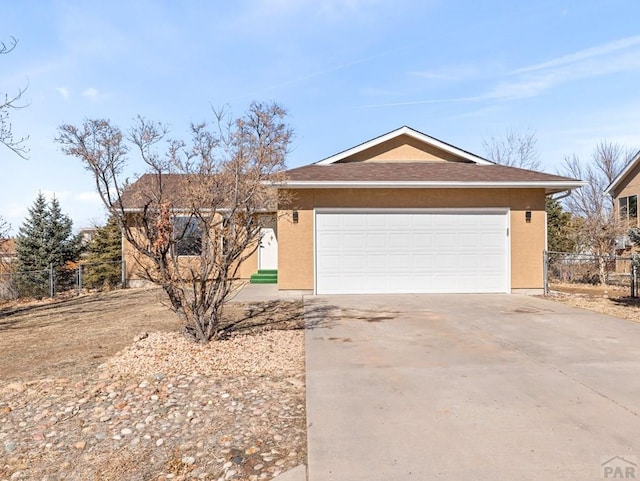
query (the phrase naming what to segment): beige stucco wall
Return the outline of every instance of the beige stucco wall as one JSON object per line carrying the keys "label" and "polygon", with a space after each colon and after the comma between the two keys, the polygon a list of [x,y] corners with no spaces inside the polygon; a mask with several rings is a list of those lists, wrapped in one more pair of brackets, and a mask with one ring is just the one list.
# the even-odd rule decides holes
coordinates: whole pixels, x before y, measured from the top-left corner
{"label": "beige stucco wall", "polygon": [[[288,197],[292,200],[281,207],[281,215],[278,220],[279,261],[278,276],[278,289],[314,289],[313,209],[326,207],[353,208],[465,208],[499,207],[510,208],[511,269],[511,289],[542,289],[544,285],[543,278],[543,252],[545,248],[545,195],[543,189],[325,189],[307,190],[290,190]],[[525,223],[525,213],[529,209],[532,213],[531,223]],[[297,223],[292,222],[292,210],[297,210],[299,218]]]}
{"label": "beige stucco wall", "polygon": [[440,162],[449,161],[461,161],[464,160],[450,153],[426,144],[407,135],[402,135],[353,155],[340,162],[386,162],[390,161],[397,162],[436,161]]}
{"label": "beige stucco wall", "polygon": [[[141,274],[143,267],[151,265],[151,261],[143,255],[137,252],[131,244],[123,237],[123,253],[125,261],[125,269],[127,284],[134,287],[138,284],[142,285],[142,283],[136,283],[142,278]],[[258,269],[258,253],[256,249],[239,267],[238,274],[239,279],[248,280],[252,274],[256,273]],[[129,215],[128,220],[130,225],[135,226],[136,221],[135,215]],[[132,230],[133,234],[138,233],[139,239],[143,238],[141,229],[134,228]],[[273,222],[269,221],[265,222],[270,226],[276,222],[274,217]],[[185,256],[183,261],[188,262],[189,256]],[[253,250],[252,246],[247,250]]]}

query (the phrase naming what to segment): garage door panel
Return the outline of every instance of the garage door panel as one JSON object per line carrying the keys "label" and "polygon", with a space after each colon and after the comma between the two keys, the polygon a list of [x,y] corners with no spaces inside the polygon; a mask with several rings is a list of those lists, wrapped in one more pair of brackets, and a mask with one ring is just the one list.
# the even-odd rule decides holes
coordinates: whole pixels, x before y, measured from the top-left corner
{"label": "garage door panel", "polygon": [[408,233],[389,233],[388,236],[388,247],[392,249],[400,249],[405,250],[411,248],[411,237],[406,234]]}
{"label": "garage door panel", "polygon": [[363,249],[365,246],[365,238],[363,234],[359,233],[352,233],[348,232],[343,235],[342,240],[343,243],[342,246],[345,250],[356,249]]}
{"label": "garage door panel", "polygon": [[450,247],[455,244],[456,235],[452,232],[443,231],[445,232],[436,232],[433,234],[435,238],[435,247],[439,249],[446,249]]}
{"label": "garage door panel", "polygon": [[502,254],[495,254],[493,255],[489,254],[485,254],[479,257],[482,262],[482,266],[484,270],[486,270],[489,275],[490,271],[492,269],[500,270],[495,267],[499,265],[502,258]]}
{"label": "garage door panel", "polygon": [[385,224],[385,219],[378,216],[365,216],[363,217],[365,225],[369,227],[383,227]]}
{"label": "garage door panel", "polygon": [[398,229],[404,230],[408,229],[412,227],[412,219],[409,215],[403,214],[396,214],[398,215],[390,216],[386,217],[384,224],[385,226]]}
{"label": "garage door panel", "polygon": [[379,273],[383,274],[387,271],[388,265],[388,259],[386,255],[380,254],[373,254],[367,253],[363,271],[366,274]]}
{"label": "garage door panel", "polygon": [[506,211],[480,212],[449,211],[445,212],[346,212],[320,212],[316,214],[316,289],[319,294],[330,293],[477,292],[508,292],[508,239],[506,233],[508,219]]}
{"label": "garage door panel", "polygon": [[480,243],[477,235],[472,234],[468,233],[463,233],[458,236],[457,242],[458,246],[465,249],[470,248],[477,249]]}
{"label": "garage door panel", "polygon": [[421,247],[428,248],[432,247],[434,241],[433,236],[428,232],[424,232],[420,231],[415,233],[411,236],[412,240],[413,246],[417,247]]}
{"label": "garage door panel", "polygon": [[316,216],[316,227],[318,228],[318,232],[323,231],[327,229],[333,228],[334,230],[339,231],[342,225],[342,221],[343,219],[339,216]]}
{"label": "garage door panel", "polygon": [[483,267],[482,257],[478,255],[466,254],[461,254],[459,257],[461,266],[464,266],[464,269],[470,270],[477,271]]}
{"label": "garage door panel", "polygon": [[412,256],[409,254],[391,254],[387,256],[389,267],[394,270],[401,269],[405,270],[405,272],[410,272],[412,268]]}
{"label": "garage door panel", "polygon": [[421,273],[428,272],[431,266],[433,266],[437,257],[435,254],[420,254],[413,256],[413,268],[417,273]]}
{"label": "garage door panel", "polygon": [[366,236],[365,241],[367,248],[384,248],[387,244],[387,238],[386,234],[382,233],[372,233]]}

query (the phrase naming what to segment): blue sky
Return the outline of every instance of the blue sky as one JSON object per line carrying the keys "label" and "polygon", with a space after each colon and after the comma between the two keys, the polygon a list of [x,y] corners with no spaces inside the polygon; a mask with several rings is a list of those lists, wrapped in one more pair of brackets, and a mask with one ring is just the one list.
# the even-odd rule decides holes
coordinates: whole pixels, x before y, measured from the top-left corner
{"label": "blue sky", "polygon": [[[606,139],[634,149],[640,147],[640,27],[640,3],[636,0],[540,0],[534,1],[370,0],[107,1],[23,0],[3,3],[0,18],[0,41],[15,37],[19,42],[12,54],[0,57],[0,94],[29,85],[24,97],[28,107],[11,113],[15,133],[29,136],[30,157],[24,161],[0,146],[0,212],[17,230],[39,191],[56,195],[77,228],[104,221],[104,211],[94,192],[90,176],[76,159],[64,157],[53,140],[61,123],[80,124],[84,118],[108,118],[125,128],[137,114],[169,124],[175,136],[182,136],[190,122],[211,119],[211,108],[224,106],[239,116],[253,100],[278,102],[289,111],[289,121],[296,134],[288,162],[290,167],[311,163],[403,125],[408,126],[483,156],[482,139],[503,134],[508,129],[535,130],[544,170],[555,173],[566,155],[576,154],[586,159],[598,141]],[[132,157],[130,173],[142,173],[144,167]]]}

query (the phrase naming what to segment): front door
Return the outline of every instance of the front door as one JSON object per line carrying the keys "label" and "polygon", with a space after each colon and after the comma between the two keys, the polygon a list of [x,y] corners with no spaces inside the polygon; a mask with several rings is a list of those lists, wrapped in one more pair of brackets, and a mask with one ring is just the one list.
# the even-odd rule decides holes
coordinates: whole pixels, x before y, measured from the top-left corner
{"label": "front door", "polygon": [[259,270],[276,270],[278,265],[278,245],[274,227],[263,227],[261,230],[261,236],[260,245],[258,250],[259,260]]}

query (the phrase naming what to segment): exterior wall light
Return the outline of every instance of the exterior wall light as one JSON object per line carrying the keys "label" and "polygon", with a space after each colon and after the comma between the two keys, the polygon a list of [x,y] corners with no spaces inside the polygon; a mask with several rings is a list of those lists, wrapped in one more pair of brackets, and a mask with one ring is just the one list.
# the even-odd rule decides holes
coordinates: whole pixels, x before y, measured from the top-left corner
{"label": "exterior wall light", "polygon": [[294,223],[298,223],[299,218],[299,214],[297,210],[294,210],[292,213],[293,224]]}
{"label": "exterior wall light", "polygon": [[525,219],[526,223],[531,223],[532,216],[532,212],[530,211],[526,211],[525,214]]}

